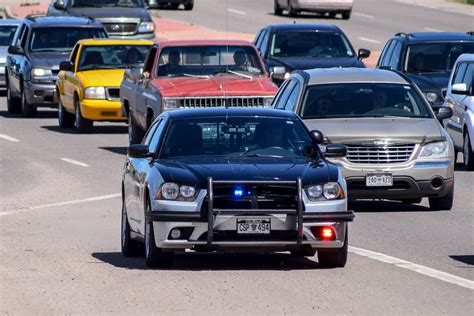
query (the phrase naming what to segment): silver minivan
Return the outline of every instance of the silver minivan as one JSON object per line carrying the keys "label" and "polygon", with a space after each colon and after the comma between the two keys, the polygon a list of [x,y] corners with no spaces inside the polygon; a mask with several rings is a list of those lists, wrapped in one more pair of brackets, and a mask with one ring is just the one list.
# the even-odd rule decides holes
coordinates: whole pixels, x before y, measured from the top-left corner
{"label": "silver minivan", "polygon": [[453,68],[446,94],[444,106],[452,108],[453,112],[453,116],[444,121],[444,125],[453,140],[456,152],[460,150],[463,154],[463,162],[466,169],[471,171],[474,170],[474,94],[473,86],[474,76],[474,54],[463,54],[457,60]]}
{"label": "silver minivan", "polygon": [[341,143],[348,147],[347,157],[332,160],[340,167],[347,182],[349,199],[380,199],[397,200],[407,203],[420,203],[423,198],[428,198],[431,210],[450,210],[453,204],[454,184],[454,147],[451,139],[441,124],[440,120],[452,117],[452,109],[443,107],[436,116],[427,101],[417,86],[401,75],[393,71],[349,68],[329,68],[293,72],[281,87],[273,102],[273,106],[278,109],[295,111],[304,120],[310,130],[319,130],[324,134],[324,140],[321,147],[331,143]]}

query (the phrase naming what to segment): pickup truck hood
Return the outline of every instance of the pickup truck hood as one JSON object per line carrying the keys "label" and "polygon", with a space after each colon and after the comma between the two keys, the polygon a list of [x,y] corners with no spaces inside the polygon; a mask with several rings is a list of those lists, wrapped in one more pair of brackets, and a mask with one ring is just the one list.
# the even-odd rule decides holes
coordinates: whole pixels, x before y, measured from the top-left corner
{"label": "pickup truck hood", "polygon": [[202,78],[186,78],[180,77],[178,78],[162,78],[153,80],[151,84],[160,91],[163,97],[193,97],[216,96],[271,96],[275,95],[277,88],[268,78],[256,78],[252,79],[232,77],[212,77],[208,79]]}
{"label": "pickup truck hood", "polygon": [[305,122],[311,130],[320,130],[327,139],[329,143],[343,143],[372,142],[375,140],[387,140],[410,141],[417,143],[433,140],[439,140],[444,138],[441,128],[435,119],[413,118],[352,118],[348,119],[341,118],[339,119],[317,119],[305,120]]}
{"label": "pickup truck hood", "polygon": [[173,182],[191,185],[199,184],[202,187],[206,187],[208,177],[212,177],[214,180],[253,181],[270,181],[274,180],[293,181],[298,177],[302,177],[304,185],[324,183],[330,181],[337,181],[338,177],[338,171],[336,166],[322,160],[316,161],[310,161],[303,159],[267,158],[268,157],[256,158],[234,158],[218,157],[216,158],[179,159],[167,160],[160,160],[155,165],[165,182]]}
{"label": "pickup truck hood", "polygon": [[120,87],[121,82],[123,78],[124,73],[124,69],[108,69],[104,70],[93,70],[78,72],[77,76],[86,87],[91,86],[116,87]]}
{"label": "pickup truck hood", "polygon": [[29,54],[30,62],[33,68],[42,68],[55,70],[59,70],[59,65],[60,63],[69,59],[70,51],[68,52],[37,52]]}
{"label": "pickup truck hood", "polygon": [[68,9],[69,15],[76,16],[83,16],[92,17],[96,19],[107,18],[118,18],[122,17],[133,18],[139,18],[143,21],[151,21],[149,14],[145,8],[137,8],[115,7],[103,7],[99,8],[93,7],[72,7]]}
{"label": "pickup truck hood", "polygon": [[297,70],[301,70],[317,68],[345,67],[349,67],[366,68],[365,64],[360,61],[355,57],[324,58],[304,57],[271,57],[268,62],[274,66],[282,66],[286,67],[289,71]]}

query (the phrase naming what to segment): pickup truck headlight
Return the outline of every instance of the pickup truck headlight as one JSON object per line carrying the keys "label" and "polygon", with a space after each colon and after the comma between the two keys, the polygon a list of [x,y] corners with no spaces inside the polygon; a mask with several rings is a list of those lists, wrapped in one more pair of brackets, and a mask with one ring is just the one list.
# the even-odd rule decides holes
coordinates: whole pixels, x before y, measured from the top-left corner
{"label": "pickup truck headlight", "polygon": [[443,142],[438,142],[430,143],[422,147],[421,153],[420,153],[419,157],[422,158],[440,158],[447,157],[448,151],[448,142],[446,141],[441,141]]}
{"label": "pickup truck headlight", "polygon": [[173,99],[163,98],[162,100],[163,110],[166,110],[177,109],[179,104],[179,100],[177,99]]}
{"label": "pickup truck headlight", "polygon": [[38,82],[51,81],[52,72],[50,69],[38,68],[33,68],[31,71],[31,81],[34,82]]}
{"label": "pickup truck headlight", "polygon": [[155,26],[153,22],[143,22],[139,25],[138,32],[141,33],[149,33],[154,32],[155,28]]}
{"label": "pickup truck headlight", "polygon": [[169,182],[165,182],[157,192],[156,199],[166,200],[195,201],[195,196],[196,190],[194,187],[185,185],[179,185],[175,183]]}
{"label": "pickup truck headlight", "polygon": [[343,199],[345,196],[342,187],[339,183],[335,182],[330,182],[323,185],[319,185],[311,186],[306,188],[306,193],[310,201],[316,201],[324,199],[327,200]]}
{"label": "pickup truck headlight", "polygon": [[271,107],[273,101],[273,97],[264,97],[263,99],[263,103],[264,107]]}
{"label": "pickup truck headlight", "polygon": [[105,90],[105,88],[103,87],[89,87],[85,89],[84,96],[85,99],[106,99]]}

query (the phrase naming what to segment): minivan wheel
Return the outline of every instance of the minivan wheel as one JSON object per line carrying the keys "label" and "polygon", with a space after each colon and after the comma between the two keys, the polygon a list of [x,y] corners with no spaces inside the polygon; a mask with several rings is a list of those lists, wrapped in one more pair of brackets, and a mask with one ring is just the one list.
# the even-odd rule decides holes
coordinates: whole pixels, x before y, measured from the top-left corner
{"label": "minivan wheel", "polygon": [[61,101],[58,96],[58,118],[59,126],[62,128],[73,128],[75,119],[74,115],[66,111]]}
{"label": "minivan wheel", "polygon": [[474,153],[472,145],[470,141],[469,135],[467,131],[464,136],[463,153],[463,159],[464,165],[466,170],[470,171],[474,171]]}
{"label": "minivan wheel", "polygon": [[121,235],[121,252],[125,257],[129,257],[142,256],[144,248],[142,243],[132,239],[130,235],[130,226],[128,220],[127,211],[126,206],[124,200],[122,203],[122,212]]}
{"label": "minivan wheel", "polygon": [[282,11],[283,11],[279,5],[278,0],[274,0],[274,15],[278,15],[276,16],[282,15]]}
{"label": "minivan wheel", "polygon": [[454,197],[454,183],[453,181],[453,185],[446,196],[442,197],[434,198],[429,198],[429,205],[431,210],[451,210],[453,205]]}
{"label": "minivan wheel", "polygon": [[23,117],[27,118],[31,118],[36,117],[37,113],[37,109],[36,106],[30,105],[27,100],[24,87],[23,86],[21,93],[21,108]]}
{"label": "minivan wheel", "polygon": [[11,93],[11,90],[9,86],[9,83],[7,83],[7,108],[9,113],[12,114],[17,114],[21,112],[21,102],[20,98],[13,97]]}
{"label": "minivan wheel", "polygon": [[75,103],[75,126],[79,133],[87,133],[91,132],[93,125],[93,121],[85,118],[82,115],[79,102],[76,98]]}
{"label": "minivan wheel", "polygon": [[343,247],[336,250],[328,251],[318,250],[318,261],[320,266],[328,268],[344,267],[346,265],[348,256],[348,230],[346,226],[345,238]]}
{"label": "minivan wheel", "polygon": [[[145,224],[145,263],[148,268],[168,268],[172,267],[174,259],[174,252],[165,252],[161,249],[156,246],[154,234],[153,222],[150,221]],[[147,212],[151,211],[150,210],[150,206],[148,201],[147,206]]]}

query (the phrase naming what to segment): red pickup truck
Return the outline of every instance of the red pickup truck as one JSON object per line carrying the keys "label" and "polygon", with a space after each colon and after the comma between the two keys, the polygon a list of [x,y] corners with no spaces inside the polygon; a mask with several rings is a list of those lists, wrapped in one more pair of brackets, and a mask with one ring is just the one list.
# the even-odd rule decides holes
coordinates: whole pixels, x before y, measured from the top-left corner
{"label": "red pickup truck", "polygon": [[120,89],[120,96],[123,114],[127,116],[129,121],[129,140],[131,144],[140,142],[151,123],[163,111],[189,108],[229,106],[234,107],[269,107],[278,88],[270,80],[260,56],[252,43],[244,41],[224,40],[193,40],[191,41],[167,41],[157,43],[150,48],[143,68],[126,70]]}

